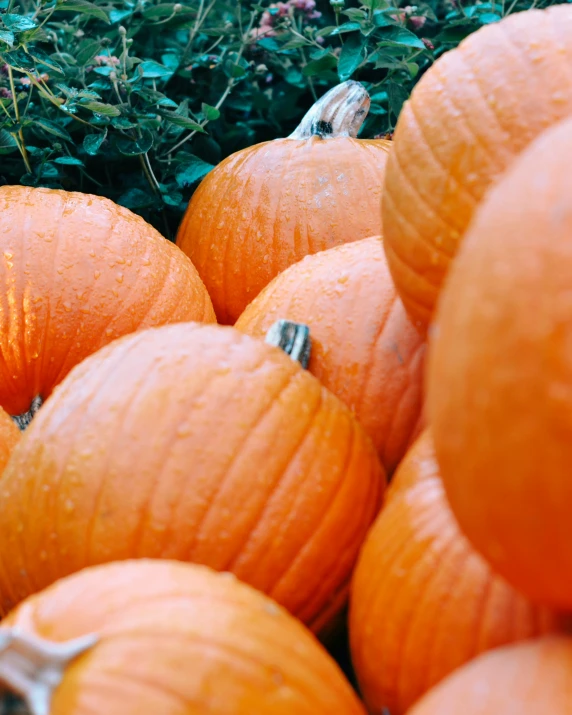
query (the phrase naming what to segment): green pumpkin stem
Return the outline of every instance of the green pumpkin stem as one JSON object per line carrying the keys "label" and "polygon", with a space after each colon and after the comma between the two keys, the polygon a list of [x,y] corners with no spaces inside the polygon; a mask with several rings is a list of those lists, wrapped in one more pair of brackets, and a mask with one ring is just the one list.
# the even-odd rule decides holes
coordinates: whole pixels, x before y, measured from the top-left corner
{"label": "green pumpkin stem", "polygon": [[308,139],[313,136],[325,138],[346,137],[356,138],[359,131],[367,115],[370,105],[370,97],[362,84],[356,81],[349,80],[332,88],[313,105],[303,118],[297,128],[288,138],[293,139]]}
{"label": "green pumpkin stem", "polygon": [[0,682],[23,698],[32,715],[50,715],[52,694],[62,680],[68,664],[94,646],[98,637],[91,635],[60,643],[46,640],[15,628],[0,628]]}
{"label": "green pumpkin stem", "polygon": [[311,344],[310,331],[307,325],[286,320],[279,320],[272,325],[266,335],[265,342],[280,348],[294,360],[300,363],[305,370],[308,366],[311,352]]}
{"label": "green pumpkin stem", "polygon": [[21,431],[24,431],[28,426],[32,420],[35,415],[43,404],[43,399],[38,395],[33,399],[29,410],[19,415],[13,416],[12,415],[12,419]]}

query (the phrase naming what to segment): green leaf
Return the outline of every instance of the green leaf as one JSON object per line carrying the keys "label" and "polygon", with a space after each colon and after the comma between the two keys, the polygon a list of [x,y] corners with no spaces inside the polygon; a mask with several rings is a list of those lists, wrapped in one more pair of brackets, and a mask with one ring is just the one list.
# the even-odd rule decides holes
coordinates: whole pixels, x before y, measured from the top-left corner
{"label": "green leaf", "polygon": [[62,156],[55,159],[54,163],[62,165],[84,166],[83,162],[79,159],[74,157],[68,156]]}
{"label": "green leaf", "polygon": [[79,45],[76,54],[76,60],[80,66],[86,66],[101,50],[101,43],[94,40],[83,40]]}
{"label": "green leaf", "polygon": [[90,134],[85,136],[83,142],[83,147],[87,154],[94,156],[97,154],[103,143],[106,137],[106,133]]}
{"label": "green leaf", "polygon": [[387,89],[389,105],[392,112],[396,118],[399,116],[402,107],[404,103],[408,98],[408,93],[403,86],[394,82],[390,82]]}
{"label": "green leaf", "polygon": [[121,10],[114,9],[109,12],[109,20],[114,24],[129,17],[134,13],[134,9]]}
{"label": "green leaf", "polygon": [[364,0],[364,5],[372,10],[383,9],[381,8],[386,8],[390,5],[386,0]]}
{"label": "green leaf", "polygon": [[272,37],[264,37],[257,40],[256,44],[266,50],[271,51],[277,51],[281,49],[280,45],[276,39]]}
{"label": "green leaf", "polygon": [[35,64],[32,58],[22,49],[17,49],[17,50],[3,54],[4,62],[14,68],[22,70],[31,70],[35,69]]}
{"label": "green leaf", "polygon": [[166,193],[165,191],[162,196],[164,203],[168,205],[176,208],[180,205],[183,200],[182,194],[178,192],[172,192]]}
{"label": "green leaf", "polygon": [[348,80],[362,62],[364,58],[364,49],[366,42],[366,38],[360,33],[356,32],[349,36],[344,43],[339,59],[338,66],[338,74],[341,82]]}
{"label": "green leaf", "polygon": [[54,135],[61,139],[68,141],[73,141],[71,137],[67,131],[62,127],[54,122],[43,118],[36,118],[32,121],[34,125],[38,126],[50,134]]}
{"label": "green leaf", "polygon": [[57,6],[57,11],[66,11],[78,13],[96,18],[108,24],[110,23],[110,19],[105,12],[105,11],[93,3],[86,0],[63,0],[65,1]]}
{"label": "green leaf", "polygon": [[60,64],[49,55],[39,48],[34,45],[30,50],[30,55],[38,62],[61,74],[64,74]]}
{"label": "green leaf", "polygon": [[158,110],[158,114],[177,126],[180,126],[190,130],[194,130],[198,132],[205,133],[205,131],[203,127],[193,119],[191,119],[175,112],[171,112],[166,110]]}
{"label": "green leaf", "polygon": [[302,69],[302,74],[305,76],[313,76],[335,68],[338,62],[335,56],[331,54],[327,54],[320,58],[309,62]]}
{"label": "green leaf", "polygon": [[491,24],[501,21],[502,17],[494,13],[482,13],[478,18],[482,25]]}
{"label": "green leaf", "polygon": [[399,45],[421,49],[426,49],[424,43],[413,32],[401,27],[392,26],[385,29],[380,37],[380,45],[382,46],[387,43],[392,44]]}
{"label": "green leaf", "polygon": [[173,70],[168,68],[161,64],[152,60],[148,60],[138,64],[138,72],[143,78],[164,79],[171,77],[173,74]]}
{"label": "green leaf", "polygon": [[193,157],[191,162],[181,164],[177,169],[175,175],[175,179],[179,188],[184,188],[193,184],[199,181],[215,167],[197,157]]}
{"label": "green leaf", "polygon": [[84,108],[99,114],[112,117],[119,116],[121,113],[117,107],[113,105],[96,101],[88,101],[86,102],[81,102],[81,106]]}
{"label": "green leaf", "polygon": [[0,41],[2,41],[10,46],[14,45],[15,37],[13,33],[8,31],[0,30]]}
{"label": "green leaf", "polygon": [[141,131],[141,136],[136,140],[131,140],[125,137],[117,138],[117,147],[120,152],[121,153],[127,156],[135,156],[144,154],[152,148],[153,144],[153,136],[149,130],[143,128]]}
{"label": "green leaf", "polygon": [[4,129],[0,129],[0,154],[7,154],[12,153],[17,150],[17,143],[14,138],[9,132]]}
{"label": "green leaf", "polygon": [[25,16],[17,14],[5,14],[1,17],[7,29],[13,32],[22,32],[28,30],[35,29],[38,25],[32,20]]}
{"label": "green leaf", "polygon": [[346,22],[338,27],[334,28],[330,34],[333,36],[353,31],[360,30],[361,28],[361,24],[357,22]]}
{"label": "green leaf", "polygon": [[146,8],[142,13],[145,18],[151,20],[157,20],[169,17],[174,14],[175,3],[160,3],[160,4]]}
{"label": "green leaf", "polygon": [[130,188],[116,201],[121,205],[129,209],[139,209],[151,207],[156,203],[155,197],[137,188]]}
{"label": "green leaf", "polygon": [[209,105],[202,102],[201,108],[204,115],[207,120],[212,121],[216,121],[220,116],[220,110],[215,107]]}

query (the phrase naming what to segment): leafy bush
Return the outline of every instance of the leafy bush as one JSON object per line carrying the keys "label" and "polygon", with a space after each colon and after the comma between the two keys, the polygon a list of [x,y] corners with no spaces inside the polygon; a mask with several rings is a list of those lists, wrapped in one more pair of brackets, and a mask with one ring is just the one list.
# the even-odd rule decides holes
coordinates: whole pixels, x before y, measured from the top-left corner
{"label": "leafy bush", "polygon": [[180,3],[141,0],[0,0],[0,183],[18,183],[75,189],[105,195],[142,214],[171,239],[196,182],[226,155],[250,144],[289,134],[316,97],[341,80],[352,77],[364,82],[372,95],[372,109],[361,136],[375,136],[392,131],[402,105],[420,75],[440,55],[471,32],[511,12],[532,6],[528,0],[460,4],[461,0],[421,0],[416,6],[393,0],[363,0],[359,2],[300,0],[273,3],[230,0],[184,0]]}

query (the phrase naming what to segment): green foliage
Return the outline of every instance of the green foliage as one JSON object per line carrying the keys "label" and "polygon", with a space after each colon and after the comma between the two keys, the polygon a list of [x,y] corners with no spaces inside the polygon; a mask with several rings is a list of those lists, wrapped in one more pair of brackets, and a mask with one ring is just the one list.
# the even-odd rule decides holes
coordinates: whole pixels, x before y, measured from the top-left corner
{"label": "green foliage", "polygon": [[503,15],[532,6],[529,0],[461,4],[461,0],[421,0],[416,6],[394,0],[330,1],[292,0],[277,3],[230,0],[187,0],[177,3],[148,0],[0,0],[0,183],[18,183],[86,191],[107,196],[143,215],[171,238],[193,189],[218,161],[239,148],[290,133],[316,97],[338,82],[352,77],[365,83],[371,93],[373,105],[361,136],[375,136],[392,131],[402,105],[420,76],[440,54],[483,25],[500,20]]}

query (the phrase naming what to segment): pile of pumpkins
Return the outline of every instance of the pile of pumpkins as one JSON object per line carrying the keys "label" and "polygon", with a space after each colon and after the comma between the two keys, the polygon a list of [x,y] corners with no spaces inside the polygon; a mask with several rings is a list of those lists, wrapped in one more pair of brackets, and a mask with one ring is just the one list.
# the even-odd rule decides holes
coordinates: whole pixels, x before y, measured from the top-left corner
{"label": "pile of pumpkins", "polygon": [[[291,136],[249,148],[226,159],[201,182],[190,203],[174,246],[140,218],[102,197],[18,185],[0,187],[0,644],[0,683],[25,701],[32,715],[333,715],[531,715],[572,713],[572,201],[566,176],[572,177],[572,6],[562,5],[513,15],[478,31],[428,69],[403,109],[392,141],[357,139],[370,100],[360,83],[348,80],[321,97]],[[347,625],[357,688],[353,688],[324,645]]]}

